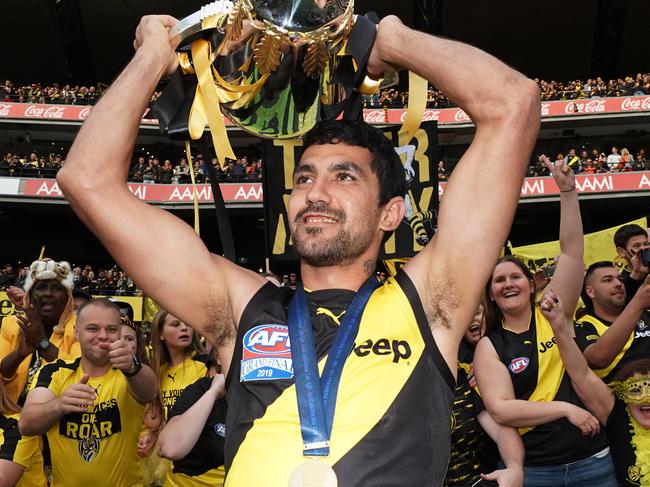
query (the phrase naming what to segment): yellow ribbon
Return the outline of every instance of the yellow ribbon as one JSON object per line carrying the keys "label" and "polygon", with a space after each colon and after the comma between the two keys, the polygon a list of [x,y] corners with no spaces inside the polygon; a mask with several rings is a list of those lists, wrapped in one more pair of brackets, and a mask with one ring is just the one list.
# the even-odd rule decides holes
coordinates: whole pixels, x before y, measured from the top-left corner
{"label": "yellow ribbon", "polygon": [[200,236],[200,230],[199,209],[197,189],[196,185],[194,167],[192,158],[190,150],[190,141],[185,142],[186,155],[189,166],[191,182],[193,194],[194,220],[194,229],[196,234]]}
{"label": "yellow ribbon", "polygon": [[[226,158],[236,159],[227,136],[225,124],[219,108],[219,94],[211,73],[211,50],[210,43],[203,39],[198,39],[191,44],[192,58],[197,76],[198,84],[195,98],[190,115],[190,135],[193,140],[200,138],[203,132],[206,118],[209,126],[217,158],[222,168],[226,166]],[[195,115],[198,120],[192,120]]]}
{"label": "yellow ribbon", "polygon": [[400,147],[401,146],[408,144],[415,135],[420,126],[422,118],[426,109],[427,95],[427,89],[428,81],[410,70],[409,75],[409,97],[405,119],[398,133]]}

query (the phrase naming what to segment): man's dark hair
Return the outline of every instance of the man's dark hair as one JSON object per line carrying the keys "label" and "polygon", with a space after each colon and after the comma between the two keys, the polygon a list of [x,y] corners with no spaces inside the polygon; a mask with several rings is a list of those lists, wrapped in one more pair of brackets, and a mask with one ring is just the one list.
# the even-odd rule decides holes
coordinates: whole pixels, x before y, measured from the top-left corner
{"label": "man's dark hair", "polygon": [[592,300],[587,294],[586,290],[587,282],[589,278],[597,269],[606,268],[616,268],[612,261],[597,261],[599,262],[592,263],[587,269],[585,273],[581,294],[582,300],[588,313],[593,313],[594,309]]}
{"label": "man's dark hair", "polygon": [[616,247],[625,248],[627,243],[629,239],[635,236],[643,236],[647,238],[648,234],[646,230],[642,227],[636,224],[628,224],[624,225],[617,230],[614,235],[614,243]]}
{"label": "man's dark hair", "polygon": [[404,196],[406,192],[406,185],[404,167],[394,148],[382,131],[362,121],[329,120],[320,122],[307,133],[304,138],[304,149],[312,145],[336,144],[341,143],[352,146],[362,147],[368,149],[372,155],[371,168],[379,180],[379,206],[383,206],[392,198],[398,196]]}

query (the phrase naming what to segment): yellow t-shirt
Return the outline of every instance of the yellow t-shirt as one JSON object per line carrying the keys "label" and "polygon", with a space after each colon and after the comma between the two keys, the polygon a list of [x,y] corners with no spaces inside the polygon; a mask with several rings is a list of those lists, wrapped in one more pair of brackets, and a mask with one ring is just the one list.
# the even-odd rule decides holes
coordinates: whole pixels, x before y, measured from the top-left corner
{"label": "yellow t-shirt", "polygon": [[163,364],[160,369],[160,390],[165,419],[167,419],[169,412],[182,392],[187,386],[192,384],[198,379],[207,375],[210,359],[209,355],[193,353],[193,354],[185,358],[183,362],[175,366],[171,367],[167,364]]}
{"label": "yellow t-shirt", "polygon": [[11,461],[24,467],[25,469],[20,479],[16,484],[16,487],[47,487],[47,480],[44,473],[42,452],[42,441],[40,436],[22,436],[19,431],[18,426],[19,413],[8,415],[0,415],[0,459]]}
{"label": "yellow t-shirt", "polygon": [[221,466],[215,469],[211,469],[204,473],[198,476],[191,476],[180,473],[168,474],[165,480],[163,487],[216,487],[224,485],[225,473],[224,466]]}
{"label": "yellow t-shirt", "polygon": [[[68,360],[74,359],[80,356],[80,348],[75,336],[76,315],[72,314],[65,323],[63,335],[58,334],[53,332],[49,339],[52,344],[58,347],[59,351],[57,359]],[[0,357],[4,357],[17,349],[22,332],[15,315],[4,317],[0,331]],[[17,402],[23,390],[29,389],[30,384],[29,371],[32,358],[32,353],[21,362],[14,376],[10,378],[3,378],[5,387],[12,401]],[[41,358],[41,362],[45,363],[44,359]]]}
{"label": "yellow t-shirt", "polygon": [[[87,384],[94,388],[97,394],[94,404],[87,413],[71,413],[63,416],[47,433],[52,458],[53,476],[52,487],[122,486],[129,487],[142,486],[142,474],[137,455],[137,444],[145,406],[139,403],[129,391],[126,377],[119,370],[111,368],[102,377],[91,377]],[[78,383],[84,374],[80,358],[70,362],[59,360],[41,367],[32,387],[46,387],[58,396],[71,385]]]}

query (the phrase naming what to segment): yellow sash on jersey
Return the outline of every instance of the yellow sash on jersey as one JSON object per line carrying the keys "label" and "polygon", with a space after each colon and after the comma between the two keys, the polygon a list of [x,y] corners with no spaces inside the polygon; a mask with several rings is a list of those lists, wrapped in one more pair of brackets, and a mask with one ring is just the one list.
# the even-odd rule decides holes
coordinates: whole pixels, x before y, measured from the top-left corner
{"label": "yellow sash on jersey", "polygon": [[[537,384],[535,389],[528,398],[529,401],[542,402],[554,401],[564,374],[564,368],[558,348],[554,340],[554,334],[550,324],[541,312],[539,307],[535,306],[536,349],[538,364]],[[535,427],[527,427],[525,428],[518,428],[519,434],[523,435]],[[542,344],[546,344],[545,351],[541,353]]]}
{"label": "yellow sash on jersey", "polygon": [[[594,369],[594,371],[601,379],[607,376],[617,365],[621,360],[632,344],[634,339],[634,332],[633,330],[621,351],[607,367],[600,369]],[[592,324],[595,328],[599,336],[601,336],[607,331],[609,327],[596,318],[590,315],[585,315],[576,323],[580,325],[586,322]]]}

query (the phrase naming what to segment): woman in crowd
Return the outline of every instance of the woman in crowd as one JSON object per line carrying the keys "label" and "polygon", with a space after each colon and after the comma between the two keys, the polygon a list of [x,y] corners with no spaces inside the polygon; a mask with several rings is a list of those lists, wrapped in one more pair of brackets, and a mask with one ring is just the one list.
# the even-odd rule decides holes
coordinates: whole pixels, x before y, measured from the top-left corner
{"label": "woman in crowd", "polygon": [[20,407],[11,400],[1,380],[0,382],[0,486],[5,487],[15,486],[20,487],[46,487],[48,483],[44,471],[43,457],[41,452],[42,446],[42,440],[41,436],[22,437],[18,427]]}
{"label": "woman in crowd", "polygon": [[210,368],[209,376],[200,378],[184,390],[169,413],[168,421],[159,436],[159,449],[160,455],[173,461],[172,468],[168,473],[164,483],[164,487],[215,486],[222,486],[224,481],[224,445],[226,412],[225,389],[225,379],[221,372],[216,360]]}
{"label": "woman in crowd", "polygon": [[[485,332],[485,323],[484,304],[481,303],[461,342],[458,357],[457,385],[455,391],[451,439],[451,451],[449,467],[444,482],[444,487],[463,487],[471,485],[481,485],[481,479],[497,481],[500,487],[521,487],[523,478],[523,468],[524,448],[516,429],[497,424],[485,409],[478,393],[475,389],[476,383],[473,371],[474,352],[476,345]],[[500,453],[506,468],[497,470]]]}
{"label": "woman in crowd", "polygon": [[183,390],[198,379],[207,375],[211,360],[200,343],[198,335],[186,324],[164,310],[160,310],[155,315],[152,324],[152,367],[158,378],[165,420]]}
{"label": "woman in crowd", "polygon": [[[487,286],[487,335],[478,343],[475,359],[475,370],[479,388],[488,411],[499,423],[519,428],[526,452],[523,484],[529,487],[556,485],[613,487],[617,485],[605,435],[600,430],[598,420],[584,409],[563,368],[551,326],[536,305],[534,280],[529,269],[519,260],[509,255],[498,260]],[[561,160],[553,163],[543,158],[561,192],[560,255],[556,268],[547,289],[554,289],[564,301],[567,319],[571,319],[581,290],[583,271],[583,234],[574,174]]]}
{"label": "woman in crowd", "polygon": [[[143,471],[143,486],[161,485],[164,479],[168,465],[155,454],[151,454],[158,437],[158,433],[162,422],[162,407],[158,396],[154,402],[146,404],[142,425],[138,442],[137,453],[140,458]],[[120,332],[120,338],[131,346],[131,352],[143,363],[148,365],[149,361],[144,346],[144,338],[138,326],[129,317],[123,314]]]}
{"label": "woman in crowd", "polygon": [[613,391],[591,370],[574,340],[574,329],[573,322],[565,317],[562,301],[558,295],[551,290],[544,299],[540,307],[553,328],[563,363],[577,393],[588,408],[606,428],[611,447],[616,477],[620,486],[650,486],[650,358],[645,358],[629,363],[619,372],[616,382],[612,383]]}

